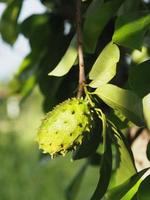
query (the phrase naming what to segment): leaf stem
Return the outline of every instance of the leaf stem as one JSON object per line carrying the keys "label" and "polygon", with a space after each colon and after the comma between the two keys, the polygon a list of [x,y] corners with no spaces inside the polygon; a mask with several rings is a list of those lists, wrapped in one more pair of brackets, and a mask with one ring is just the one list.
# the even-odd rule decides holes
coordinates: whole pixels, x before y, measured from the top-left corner
{"label": "leaf stem", "polygon": [[77,46],[78,52],[79,68],[79,84],[78,89],[77,98],[80,98],[82,95],[84,90],[85,84],[85,72],[84,67],[85,69],[84,63],[83,46],[82,34],[81,29],[81,0],[76,0],[76,18],[77,34]]}

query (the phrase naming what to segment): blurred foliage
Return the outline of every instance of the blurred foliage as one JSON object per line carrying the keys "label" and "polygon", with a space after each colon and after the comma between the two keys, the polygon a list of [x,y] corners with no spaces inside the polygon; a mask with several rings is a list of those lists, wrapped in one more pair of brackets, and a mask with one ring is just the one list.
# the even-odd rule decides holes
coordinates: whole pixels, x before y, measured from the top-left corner
{"label": "blurred foliage", "polygon": [[[51,162],[49,157],[44,158],[39,162],[39,154],[33,143],[24,145],[18,140],[18,134],[11,132],[6,134],[0,134],[0,158],[2,162],[1,164],[0,177],[0,189],[1,199],[6,200],[12,199],[13,200],[17,200],[21,199],[26,200],[31,200],[35,199],[39,200],[43,200],[50,197],[52,199],[61,199],[61,200],[65,199],[64,194],[66,185],[68,184],[70,179],[75,173],[78,169],[81,164],[81,161],[75,164],[71,162],[69,162],[70,158],[68,156],[64,159],[56,159],[55,161]],[[78,199],[83,199],[85,196],[85,190],[86,192],[86,197],[87,199],[93,189],[96,176],[97,169],[90,167],[86,174],[85,181]],[[88,193],[86,190],[88,186]]]}

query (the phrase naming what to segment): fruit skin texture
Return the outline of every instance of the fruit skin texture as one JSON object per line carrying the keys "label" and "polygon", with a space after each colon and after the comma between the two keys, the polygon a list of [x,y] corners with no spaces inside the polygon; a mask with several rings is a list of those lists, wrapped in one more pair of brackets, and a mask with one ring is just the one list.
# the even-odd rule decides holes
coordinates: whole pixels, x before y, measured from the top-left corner
{"label": "fruit skin texture", "polygon": [[67,100],[55,107],[52,111],[47,114],[40,127],[37,136],[37,141],[39,144],[39,148],[43,150],[43,153],[48,153],[53,157],[59,154],[65,155],[69,150],[75,149],[77,145],[81,144],[84,136],[84,134],[88,134],[89,131],[90,133],[90,126],[92,118],[91,119],[91,115],[92,117],[89,106],[87,101],[83,99],[72,98],[72,99]]}

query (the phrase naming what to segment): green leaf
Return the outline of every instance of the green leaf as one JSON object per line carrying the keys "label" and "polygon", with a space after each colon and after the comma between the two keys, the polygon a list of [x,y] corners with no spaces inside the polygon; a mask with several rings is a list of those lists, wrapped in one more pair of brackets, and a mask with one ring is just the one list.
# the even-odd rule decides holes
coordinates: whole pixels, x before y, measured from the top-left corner
{"label": "green leaf", "polygon": [[76,39],[76,36],[74,36],[65,54],[54,70],[49,73],[50,76],[59,76],[57,77],[63,76],[68,73],[71,68],[75,62],[75,61],[77,57]]}
{"label": "green leaf", "polygon": [[13,45],[17,38],[19,33],[17,21],[21,10],[22,4],[23,1],[17,0],[12,0],[7,6],[2,15],[0,22],[0,29],[1,35],[4,41],[12,45]]}
{"label": "green leaf", "polygon": [[106,84],[95,90],[95,94],[100,98],[109,106],[115,110],[117,110],[119,111],[126,117],[134,123],[138,125],[143,125],[143,121],[142,106],[142,102],[140,98],[135,94],[132,91],[123,89],[111,84]]}
{"label": "green leaf", "polygon": [[97,41],[104,28],[112,17],[114,16],[121,5],[124,1],[125,0],[113,0],[109,2],[102,4],[100,0],[96,0],[96,1],[93,0],[89,8],[90,12],[89,13],[87,9],[87,13],[85,17],[85,21],[83,29],[84,47],[86,52],[88,53],[92,53],[94,52],[96,47]]}
{"label": "green leaf", "polygon": [[68,187],[66,192],[66,196],[67,200],[75,200],[79,191],[82,180],[85,172],[88,166],[88,165],[87,161],[80,169],[77,173],[76,175],[73,179],[71,183]]}
{"label": "green leaf", "polygon": [[116,67],[118,60],[119,62],[120,54],[119,49],[117,45],[110,42],[103,50],[98,57],[91,70],[89,74],[89,78],[92,80],[94,80],[90,83],[90,87],[96,88],[101,86],[107,83],[108,82],[115,76],[116,72]]}
{"label": "green leaf", "polygon": [[34,14],[25,19],[20,25],[20,28],[21,32],[25,37],[30,38],[35,31],[38,31],[36,30],[40,28],[37,28],[46,25],[47,29],[49,29],[48,25],[47,27],[49,20],[49,16],[51,16],[46,13],[42,14]]}
{"label": "green leaf", "polygon": [[150,198],[150,175],[146,177],[141,184],[139,188],[137,193],[138,199],[139,200],[149,200]]}
{"label": "green leaf", "polygon": [[[41,49],[48,48],[49,50],[49,56],[52,57],[51,53],[52,55],[56,57],[58,52],[59,51],[63,50],[64,51],[62,55],[64,54],[71,38],[69,37],[72,37],[68,34],[66,37],[64,34],[64,25],[62,21],[63,20],[58,20],[58,16],[53,14],[53,13],[44,13],[40,14],[36,14],[32,15],[23,21],[20,26],[21,33],[25,35],[24,36],[28,38],[30,43],[31,49],[35,51],[41,51]],[[57,47],[60,46],[57,50],[56,52],[56,47]],[[60,58],[57,62],[57,65],[60,60]],[[53,67],[55,66],[51,66],[51,70]],[[42,34],[42,38],[41,36]]]}
{"label": "green leaf", "polygon": [[123,130],[124,128],[124,130],[128,128],[129,126],[129,120],[117,110],[112,110],[107,117],[108,117],[110,121],[112,121],[114,125],[116,125],[118,129]]}
{"label": "green leaf", "polygon": [[134,12],[138,10],[139,10],[140,2],[141,4],[140,0],[131,0],[133,1],[129,0],[125,0],[125,1],[121,7],[119,11],[119,15],[122,14],[126,14],[128,12]]}
{"label": "green leaf", "polygon": [[150,14],[148,13],[140,13],[139,11],[137,12],[127,13],[123,15],[118,17],[115,26],[115,31],[112,39],[113,41],[114,42],[123,46],[134,49],[140,49],[142,46],[144,35],[146,31],[149,27],[150,23]]}
{"label": "green leaf", "polygon": [[105,193],[108,187],[111,175],[112,167],[112,156],[111,143],[108,133],[109,135],[109,127],[107,130],[107,136],[105,142],[105,151],[102,157],[100,167],[100,177],[95,191],[91,198],[91,200],[100,200],[103,196]]}
{"label": "green leaf", "polygon": [[[142,97],[148,94],[149,92],[150,94],[150,72],[149,74],[150,66],[150,60],[148,60],[144,62],[134,66],[130,68],[129,79],[129,84],[132,89],[140,96]],[[145,78],[142,78],[143,77]]]}
{"label": "green leaf", "polygon": [[111,136],[112,136],[114,142],[115,148],[116,153],[115,154],[113,157],[114,164],[115,164],[110,183],[109,188],[110,189],[122,184],[123,183],[129,178],[136,173],[136,169],[134,163],[133,155],[131,150],[129,146],[127,144],[126,139],[120,131],[119,133],[116,129],[114,130],[113,128],[112,132]]}
{"label": "green leaf", "polygon": [[146,154],[149,161],[150,161],[150,139],[147,146]]}
{"label": "green leaf", "polygon": [[128,200],[132,199],[132,198],[135,194],[137,192],[138,188],[141,183],[143,179],[141,177],[146,173],[147,169],[145,169],[140,172],[136,174],[131,177],[126,181],[120,185],[109,190],[107,192],[102,200]]}
{"label": "green leaf", "polygon": [[150,131],[150,92],[148,95],[143,98],[143,109],[144,117],[148,128]]}
{"label": "green leaf", "polygon": [[136,64],[139,64],[149,59],[150,59],[150,56],[148,52],[149,51],[147,47],[146,46],[142,46],[141,50],[140,51],[136,49],[132,51],[131,58],[132,62]]}

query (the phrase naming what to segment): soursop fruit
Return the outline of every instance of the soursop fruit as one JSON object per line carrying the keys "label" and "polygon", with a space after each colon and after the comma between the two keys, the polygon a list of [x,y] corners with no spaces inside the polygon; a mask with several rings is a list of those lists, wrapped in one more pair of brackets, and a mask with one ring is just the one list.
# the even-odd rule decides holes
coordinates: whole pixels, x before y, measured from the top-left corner
{"label": "soursop fruit", "polygon": [[92,114],[88,103],[87,100],[83,99],[72,98],[72,99],[67,100],[57,106],[50,112],[49,112],[43,120],[41,125],[38,131],[37,137],[37,141],[39,144],[39,148],[43,150],[43,153],[48,153],[53,157],[59,154],[65,155],[69,150],[73,150],[77,146],[81,144],[85,134],[89,134],[92,122]]}

